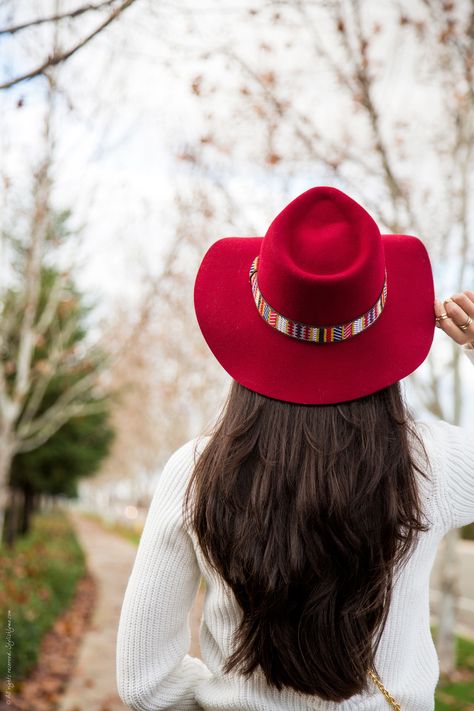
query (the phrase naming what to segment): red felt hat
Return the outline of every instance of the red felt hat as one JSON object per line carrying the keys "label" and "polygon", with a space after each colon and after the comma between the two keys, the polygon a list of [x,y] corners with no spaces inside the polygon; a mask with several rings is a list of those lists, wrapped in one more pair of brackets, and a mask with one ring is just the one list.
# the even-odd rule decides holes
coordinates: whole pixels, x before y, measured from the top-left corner
{"label": "red felt hat", "polygon": [[194,290],[194,305],[199,326],[210,349],[231,377],[247,388],[271,398],[303,404],[328,404],[360,398],[388,386],[413,372],[425,359],[431,347],[435,327],[433,278],[428,253],[418,237],[403,235],[381,235],[377,225],[363,207],[342,192],[332,187],[313,187],[292,200],[272,221],[264,237],[228,237],[217,240],[206,252],[197,273]]}

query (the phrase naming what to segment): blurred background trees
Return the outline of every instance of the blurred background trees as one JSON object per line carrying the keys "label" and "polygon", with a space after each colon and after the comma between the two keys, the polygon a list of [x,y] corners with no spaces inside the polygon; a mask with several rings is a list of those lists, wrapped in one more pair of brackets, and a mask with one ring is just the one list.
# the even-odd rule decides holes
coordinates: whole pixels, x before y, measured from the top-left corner
{"label": "blurred background trees", "polygon": [[[225,396],[229,380],[209,354],[194,319],[192,294],[194,275],[207,247],[221,236],[262,235],[283,204],[310,186],[329,183],[342,188],[367,207],[384,231],[418,234],[429,247],[440,297],[473,285],[474,241],[472,201],[474,117],[474,2],[470,0],[386,0],[380,3],[350,0],[267,0],[259,2],[154,3],[149,0],[84,2],[40,0],[25,4],[4,0],[0,5],[0,49],[7,58],[0,81],[2,194],[0,428],[0,509],[4,511],[18,483],[27,481],[44,490],[73,493],[79,477],[97,472],[87,485],[100,489],[145,475],[151,486],[171,450],[212,423]],[[407,390],[417,413],[460,423],[472,418],[472,379],[457,350],[437,336],[432,354]],[[453,632],[456,596],[456,551],[458,531],[445,538],[437,646],[443,672],[450,675],[454,666]],[[96,296],[95,309],[83,311],[84,294],[90,291]],[[54,465],[56,453],[65,466]]]}
{"label": "blurred background trees", "polygon": [[[80,302],[82,297],[75,286],[71,263],[65,260],[65,253],[76,236],[67,223],[71,214],[66,210],[56,211],[51,204],[51,167],[54,142],[51,132],[52,89],[44,126],[44,154],[32,181],[32,196],[14,214],[14,220],[2,233],[2,251],[5,280],[2,284],[0,375],[0,528],[7,543],[11,545],[17,533],[28,531],[30,515],[40,492],[74,494],[74,481],[78,475],[92,473],[100,460],[107,452],[106,444],[113,433],[107,427],[107,399],[100,384],[100,376],[109,355],[99,344],[90,342],[86,317],[92,307]],[[59,465],[60,447],[69,436],[69,458]],[[95,448],[95,458],[86,463],[88,446]],[[76,441],[75,465],[71,437],[74,433]],[[96,430],[92,438],[91,421],[84,418],[93,418]],[[34,458],[30,454],[39,448],[42,452]],[[63,481],[61,485],[58,467],[62,468]],[[7,528],[3,518],[8,510]]]}
{"label": "blurred background trees", "polygon": [[[81,303],[81,296],[72,284],[65,283],[65,292],[68,297],[60,302],[54,327],[47,330],[35,349],[32,368],[33,372],[31,394],[19,421],[19,431],[24,427],[27,419],[31,418],[34,399],[40,400],[36,414],[35,437],[31,435],[19,443],[11,464],[9,482],[11,497],[6,526],[6,541],[11,544],[18,533],[24,534],[29,531],[31,516],[36,509],[41,495],[77,497],[77,485],[79,478],[94,474],[108,453],[113,431],[108,423],[109,414],[100,399],[90,400],[86,415],[80,406],[78,417],[71,412],[68,419],[58,428],[51,415],[53,411],[63,407],[65,393],[69,393],[80,385],[83,377],[97,376],[97,364],[81,356],[73,366],[72,358],[76,350],[80,352],[87,333],[84,324],[88,310]],[[41,281],[40,308],[44,307],[59,276],[52,268],[43,269]],[[63,335],[65,348],[71,360],[67,367],[56,367],[50,356],[55,347],[58,333]],[[40,422],[44,415],[46,422]]]}

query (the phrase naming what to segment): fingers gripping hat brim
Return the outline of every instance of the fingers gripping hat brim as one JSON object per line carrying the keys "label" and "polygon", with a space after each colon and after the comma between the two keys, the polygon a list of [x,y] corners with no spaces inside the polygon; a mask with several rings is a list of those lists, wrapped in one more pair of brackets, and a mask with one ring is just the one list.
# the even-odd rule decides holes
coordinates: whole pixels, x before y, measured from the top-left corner
{"label": "fingers gripping hat brim", "polygon": [[267,397],[303,404],[330,404],[359,398],[388,386],[412,373],[427,358],[434,336],[435,319],[433,310],[434,290],[431,266],[426,248],[417,237],[405,235],[382,235],[387,276],[387,298],[382,314],[368,329],[345,341],[333,343],[312,343],[298,340],[275,329],[265,322],[256,307],[249,279],[249,268],[260,250],[263,237],[228,237],[220,239],[209,248],[202,261],[195,280],[194,295],[195,312],[200,329],[211,351],[230,376],[244,386]]}

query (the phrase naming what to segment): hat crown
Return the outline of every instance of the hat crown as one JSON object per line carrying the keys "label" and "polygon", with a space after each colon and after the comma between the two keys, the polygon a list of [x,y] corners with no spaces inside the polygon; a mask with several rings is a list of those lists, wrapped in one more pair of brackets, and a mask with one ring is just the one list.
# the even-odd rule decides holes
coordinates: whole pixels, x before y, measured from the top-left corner
{"label": "hat crown", "polygon": [[371,308],[380,296],[385,278],[385,258],[380,232],[375,222],[362,206],[337,189],[329,187],[315,187],[304,192],[287,205],[272,221],[262,241],[259,259],[258,276],[259,287],[266,301],[280,314],[299,322],[322,326],[342,323],[356,318]]}

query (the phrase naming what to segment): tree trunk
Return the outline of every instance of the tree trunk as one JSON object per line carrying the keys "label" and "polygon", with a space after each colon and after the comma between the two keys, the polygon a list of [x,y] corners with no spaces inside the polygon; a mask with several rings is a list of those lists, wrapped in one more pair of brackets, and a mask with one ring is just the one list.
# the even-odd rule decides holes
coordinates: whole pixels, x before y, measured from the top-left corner
{"label": "tree trunk", "polygon": [[[459,530],[454,528],[444,537],[444,546],[441,557],[441,569],[440,590],[441,594],[436,647],[440,663],[440,676],[450,680],[456,667],[456,646],[455,633],[457,614],[457,605],[459,594],[458,584],[459,580],[459,559],[458,552]],[[453,406],[452,423],[459,426],[462,420],[463,400],[462,382],[460,364],[461,353],[459,347],[453,343],[452,348],[453,390]],[[463,284],[465,258],[463,256],[458,284]]]}
{"label": "tree trunk", "polygon": [[21,491],[15,487],[11,487],[10,492],[9,499],[4,522],[4,543],[11,548],[17,539],[20,527],[21,507]]}
{"label": "tree trunk", "polygon": [[32,515],[40,509],[40,495],[37,491],[33,494],[32,503]]}
{"label": "tree trunk", "polygon": [[11,465],[14,453],[12,433],[5,428],[0,428],[0,543],[4,540],[5,526],[5,513],[10,501],[9,480]]}
{"label": "tree trunk", "polygon": [[31,518],[34,508],[34,492],[31,486],[27,484],[23,488],[23,503],[21,519],[20,524],[20,534],[23,535],[27,534],[30,530]]}
{"label": "tree trunk", "polygon": [[436,646],[440,664],[440,676],[446,679],[450,679],[456,667],[456,651],[455,630],[457,601],[459,593],[458,589],[459,565],[457,546],[459,535],[458,529],[453,529],[446,534],[444,541],[444,549],[442,553],[442,570],[440,603],[438,615],[438,626],[436,638]]}

